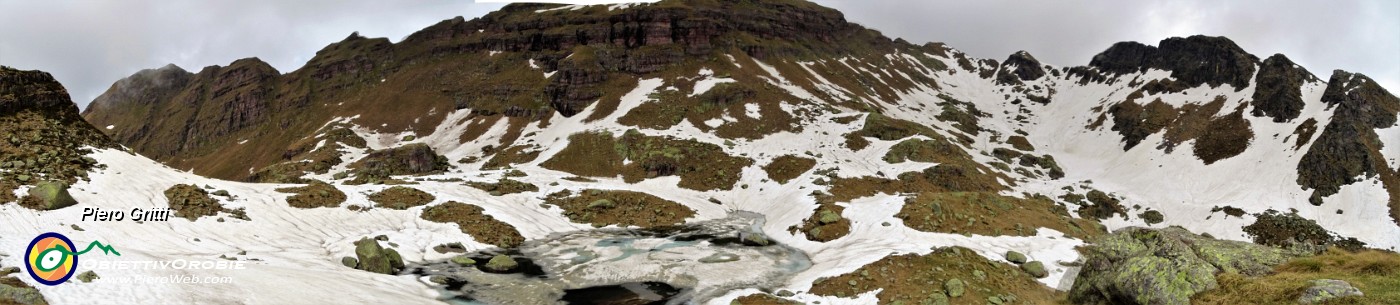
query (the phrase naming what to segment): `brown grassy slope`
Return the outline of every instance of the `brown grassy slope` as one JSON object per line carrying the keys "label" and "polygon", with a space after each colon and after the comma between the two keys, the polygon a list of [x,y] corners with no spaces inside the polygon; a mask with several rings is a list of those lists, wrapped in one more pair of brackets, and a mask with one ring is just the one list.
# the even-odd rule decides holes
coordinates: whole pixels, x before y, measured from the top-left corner
{"label": "brown grassy slope", "polygon": [[1223,273],[1216,276],[1221,287],[1193,296],[1192,304],[1200,305],[1229,304],[1249,305],[1258,304],[1293,304],[1306,288],[1308,280],[1323,279],[1334,279],[1346,281],[1363,292],[1366,296],[1346,298],[1324,303],[1332,305],[1349,304],[1400,304],[1400,254],[1376,250],[1354,252],[1332,249],[1318,256],[1298,258],[1276,267],[1273,274],[1253,278],[1232,273]]}
{"label": "brown grassy slope", "polygon": [[592,224],[599,227],[610,225],[627,226],[636,226],[646,228],[682,225],[686,219],[695,215],[695,211],[679,203],[648,194],[629,191],[597,190],[581,190],[577,195],[566,191],[548,195],[545,203],[561,207],[566,217],[575,222]]}
{"label": "brown grassy slope", "polygon": [[[853,297],[861,293],[882,289],[876,296],[882,305],[898,302],[905,304],[925,304],[941,298],[947,299],[950,304],[986,304],[994,297],[1001,301],[995,304],[1052,304],[1063,298],[1060,293],[1042,285],[1017,267],[1009,264],[991,261],[964,247],[938,248],[928,255],[907,254],[887,257],[847,274],[819,279],[813,285],[811,293],[824,296]],[[955,297],[950,295],[947,282],[955,279],[963,283],[963,293]]]}

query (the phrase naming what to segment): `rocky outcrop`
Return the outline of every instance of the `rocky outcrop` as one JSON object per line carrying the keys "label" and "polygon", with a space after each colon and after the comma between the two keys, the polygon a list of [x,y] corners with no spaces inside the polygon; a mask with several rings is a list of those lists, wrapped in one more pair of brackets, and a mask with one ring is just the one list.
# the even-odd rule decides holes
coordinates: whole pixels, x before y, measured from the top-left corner
{"label": "rocky outcrop", "polygon": [[1022,81],[1029,81],[1038,79],[1046,74],[1042,64],[1029,53],[1025,51],[1019,51],[1009,56],[1006,60],[1002,62],[996,79],[998,83],[1005,85],[1013,85],[1022,83]]}
{"label": "rocky outcrop", "polygon": [[1232,41],[1226,38],[1197,35],[1185,38],[1173,37],[1160,41],[1158,47],[1154,47],[1135,42],[1121,42],[1115,44],[1105,51],[1093,57],[1089,65],[1107,72],[1120,73],[1140,72],[1150,68],[1171,71],[1172,77],[1193,87],[1208,84],[1213,87],[1228,84],[1239,90],[1248,86],[1259,61],[1257,57],[1246,52]]}
{"label": "rocky outcrop", "polygon": [[1273,122],[1286,122],[1298,117],[1305,105],[1301,95],[1301,87],[1305,81],[1314,81],[1318,79],[1303,68],[1297,65],[1281,54],[1276,54],[1264,60],[1256,77],[1255,92],[1252,99],[1253,109],[1250,113],[1255,116],[1265,116],[1273,118]]}
{"label": "rocky outcrop", "polygon": [[[77,107],[69,98],[66,89],[49,74],[41,71],[24,71],[0,66],[0,173],[0,204],[19,201],[21,205],[33,209],[48,210],[61,208],[75,204],[66,192],[67,186],[86,178],[91,169],[102,167],[96,160],[87,156],[94,148],[115,148],[114,144],[79,116]],[[25,185],[36,186],[23,198],[16,198],[15,189]]]}
{"label": "rocky outcrop", "polygon": [[[1363,75],[1337,70],[1332,75],[1322,97],[1322,102],[1335,109],[1332,118],[1298,164],[1298,183],[1305,188],[1314,189],[1309,201],[1315,205],[1321,205],[1324,197],[1335,194],[1340,191],[1341,186],[1380,176],[1382,181],[1392,181],[1385,184],[1392,194],[1397,194],[1400,187],[1400,175],[1388,167],[1386,160],[1379,150],[1382,143],[1374,129],[1395,126],[1400,109],[1400,99],[1388,92],[1373,80]],[[1400,198],[1392,195],[1390,201],[1392,216],[1400,221]]]}
{"label": "rocky outcrop", "polygon": [[420,143],[416,143],[398,147],[374,151],[349,166],[357,177],[355,182],[370,183],[375,183],[396,175],[409,175],[433,173],[449,169],[449,161],[444,157],[436,153],[430,146]]}
{"label": "rocky outcrop", "polygon": [[1193,234],[1177,226],[1159,230],[1134,227],[1119,230],[1082,250],[1085,260],[1077,279],[1070,290],[1069,300],[1077,304],[1187,305],[1194,294],[1217,288],[1216,273],[1227,272],[1256,276],[1270,273],[1274,265],[1286,262],[1294,254],[1278,249],[1242,242],[1218,240]]}

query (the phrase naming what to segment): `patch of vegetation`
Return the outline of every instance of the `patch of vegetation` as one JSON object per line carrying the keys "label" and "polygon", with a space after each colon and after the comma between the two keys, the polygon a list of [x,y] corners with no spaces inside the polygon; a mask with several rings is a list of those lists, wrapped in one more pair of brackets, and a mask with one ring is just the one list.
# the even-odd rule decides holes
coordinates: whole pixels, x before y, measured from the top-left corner
{"label": "patch of vegetation", "polygon": [[1139,214],[1138,213],[1138,217],[1143,220],[1146,224],[1150,225],[1154,225],[1165,221],[1165,217],[1161,212],[1154,210],[1148,210],[1144,212]]}
{"label": "patch of vegetation", "polygon": [[1207,164],[1238,155],[1246,149],[1253,138],[1253,133],[1249,122],[1242,116],[1246,105],[1242,104],[1231,113],[1223,116],[1215,116],[1222,108],[1226,101],[1225,96],[1217,96],[1213,101],[1202,104],[1187,104],[1178,109],[1157,99],[1145,105],[1138,104],[1132,101],[1141,95],[1140,91],[1128,96],[1128,99],[1109,108],[1108,114],[1113,116],[1113,124],[1112,130],[1117,131],[1125,138],[1125,150],[1129,150],[1151,135],[1164,131],[1163,142],[1157,147],[1171,154],[1174,147],[1191,140],[1197,140],[1193,146],[1193,154]]}
{"label": "patch of vegetation", "polygon": [[193,221],[205,216],[215,216],[221,212],[231,214],[231,217],[245,220],[249,220],[244,209],[239,209],[235,210],[226,208],[220,204],[220,202],[212,197],[205,190],[193,185],[183,184],[179,184],[171,187],[163,192],[168,201],[169,206],[174,212],[174,217],[181,217]]}
{"label": "patch of vegetation", "polygon": [[1118,215],[1126,220],[1129,216],[1127,209],[1122,205],[1120,200],[1098,190],[1091,190],[1085,197],[1089,203],[1088,205],[1081,205],[1077,212],[1080,217],[1090,218],[1102,220]]}
{"label": "patch of vegetation", "polygon": [[1294,133],[1291,135],[1294,137],[1295,145],[1294,149],[1296,150],[1300,149],[1309,142],[1317,131],[1317,120],[1314,118],[1308,118],[1296,127]]}
{"label": "patch of vegetation", "polygon": [[786,299],[769,294],[763,293],[757,293],[744,296],[735,299],[730,305],[801,305],[806,303]]}
{"label": "patch of vegetation", "polygon": [[588,189],[575,194],[565,190],[545,197],[546,204],[557,206],[565,210],[564,215],[574,222],[588,223],[598,227],[612,225],[648,228],[671,226],[684,224],[685,219],[695,216],[695,211],[679,203],[644,193],[629,191]]}
{"label": "patch of vegetation", "polygon": [[1029,141],[1026,137],[1018,135],[1014,135],[1016,136],[1011,136],[1007,139],[1007,143],[1011,145],[1015,149],[1023,151],[1034,151],[1035,149],[1033,145]]}
{"label": "patch of vegetation", "polygon": [[727,155],[720,146],[692,140],[646,136],[635,130],[630,130],[618,138],[609,133],[588,132],[571,135],[569,145],[553,157],[540,165],[545,168],[562,171],[581,176],[604,177],[622,176],[625,182],[634,183],[650,178],[674,175],[680,177],[679,187],[703,191],[732,189],[741,176],[742,169],[752,164],[751,159]]}
{"label": "patch of vegetation", "polygon": [[1330,246],[1345,249],[1351,251],[1358,251],[1365,248],[1365,243],[1354,238],[1342,237],[1321,227],[1313,220],[1304,218],[1294,213],[1283,213],[1273,210],[1267,210],[1262,213],[1256,214],[1256,221],[1252,224],[1243,227],[1243,231],[1251,237],[1255,243],[1265,245],[1288,249],[1294,249],[1313,252],[1319,252]]}
{"label": "patch of vegetation", "polygon": [[308,185],[300,187],[281,188],[275,189],[275,191],[295,194],[287,198],[287,203],[293,207],[305,209],[327,207],[325,208],[338,207],[347,200],[346,194],[338,189],[333,185],[319,181],[312,181]]}
{"label": "patch of vegetation", "polygon": [[959,247],[937,248],[927,255],[908,254],[886,257],[846,274],[818,279],[812,286],[811,293],[824,296],[853,297],[863,293],[879,290],[876,296],[882,304],[1054,304],[1061,295],[1040,283],[1015,266],[989,260],[969,249]]}
{"label": "patch of vegetation", "polygon": [[484,209],[478,206],[453,201],[449,201],[444,203],[426,208],[421,215],[422,219],[435,222],[457,224],[462,232],[481,242],[503,248],[512,248],[520,245],[525,240],[515,227],[484,213]]}
{"label": "patch of vegetation", "polygon": [[989,115],[979,110],[974,104],[957,100],[949,96],[940,94],[938,97],[944,101],[936,103],[941,107],[941,111],[935,118],[940,120],[953,123],[953,127],[970,135],[977,135],[981,128],[979,124],[979,117],[989,117]]}
{"label": "patch of vegetation", "polygon": [[1191,303],[1200,305],[1231,304],[1249,305],[1258,304],[1294,304],[1308,286],[1308,281],[1320,279],[1333,279],[1345,281],[1364,292],[1365,296],[1344,298],[1322,303],[1335,305],[1346,304],[1400,304],[1400,271],[1400,254],[1377,250],[1366,250],[1353,252],[1335,248],[1331,248],[1319,255],[1297,258],[1276,267],[1271,274],[1255,277],[1233,273],[1221,273],[1216,278],[1219,288],[1194,296]]}
{"label": "patch of vegetation", "polygon": [[781,184],[785,184],[789,181],[798,177],[810,170],[816,165],[816,160],[809,158],[801,157],[794,155],[784,155],[776,158],[770,163],[763,167],[769,178]]}
{"label": "patch of vegetation", "polygon": [[369,196],[369,200],[375,202],[377,207],[381,207],[400,210],[404,210],[412,207],[421,206],[429,203],[436,199],[435,196],[417,189],[401,186],[394,186],[373,194]]}
{"label": "patch of vegetation", "polygon": [[817,196],[817,200],[819,205],[814,211],[812,215],[806,218],[800,226],[793,226],[788,229],[791,233],[803,232],[808,240],[823,242],[834,240],[846,236],[850,231],[851,221],[843,216],[844,207],[836,204],[830,196],[822,194]]}
{"label": "patch of vegetation", "polygon": [[539,155],[541,151],[532,145],[528,146],[522,145],[514,145],[506,147],[492,150],[487,153],[493,156],[482,164],[481,170],[494,170],[507,168],[516,164],[528,163],[534,161]]}
{"label": "patch of vegetation", "polygon": [[495,183],[473,182],[467,182],[466,185],[488,192],[494,196],[498,196],[519,193],[540,191],[536,185],[506,178],[502,178]]}
{"label": "patch of vegetation", "polygon": [[1050,228],[1077,238],[1088,239],[1105,233],[1101,226],[1092,220],[1075,218],[1062,206],[1043,196],[1034,196],[1025,199],[1001,195],[989,192],[947,192],[943,193],[922,193],[914,197],[907,198],[899,213],[894,216],[900,218],[906,226],[920,231],[961,234],[974,234],[988,236],[1035,236],[1037,228]]}
{"label": "patch of vegetation", "polygon": [[932,138],[939,139],[943,137],[929,127],[912,122],[888,117],[878,113],[868,113],[865,119],[865,123],[861,129],[846,135],[846,146],[852,150],[859,150],[868,145],[868,141],[862,138],[869,137],[887,141],[897,140],[916,135],[922,135]]}

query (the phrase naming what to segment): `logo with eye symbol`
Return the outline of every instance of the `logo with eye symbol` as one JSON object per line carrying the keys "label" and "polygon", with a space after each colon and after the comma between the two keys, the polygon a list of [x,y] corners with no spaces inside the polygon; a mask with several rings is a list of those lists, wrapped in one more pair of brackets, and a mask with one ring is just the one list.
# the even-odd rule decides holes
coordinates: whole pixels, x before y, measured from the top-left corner
{"label": "logo with eye symbol", "polygon": [[79,255],[86,253],[94,248],[100,248],[105,253],[121,256],[116,250],[109,246],[96,241],[90,243],[86,249],[75,252],[75,247],[72,241],[62,234],[50,232],[38,235],[30,244],[25,252],[26,265],[28,272],[34,280],[42,284],[52,286],[64,283],[74,275]]}

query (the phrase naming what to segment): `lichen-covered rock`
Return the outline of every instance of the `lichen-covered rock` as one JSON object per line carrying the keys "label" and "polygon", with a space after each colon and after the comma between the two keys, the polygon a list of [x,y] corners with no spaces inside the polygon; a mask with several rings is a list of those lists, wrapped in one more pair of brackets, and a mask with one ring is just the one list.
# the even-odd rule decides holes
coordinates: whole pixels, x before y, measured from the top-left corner
{"label": "lichen-covered rock", "polygon": [[1045,267],[1043,263],[1039,261],[1032,261],[1024,263],[1020,266],[1022,270],[1036,278],[1046,278],[1049,274]]}
{"label": "lichen-covered rock", "polygon": [[1005,259],[1010,262],[1017,264],[1022,264],[1027,262],[1027,257],[1023,254],[1019,252],[1013,251],[1008,251],[1005,255]]}
{"label": "lichen-covered rock", "polygon": [[27,207],[38,210],[53,210],[60,209],[74,205],[77,203],[68,191],[68,186],[62,182],[54,181],[45,181],[38,184],[29,190],[28,195],[34,199],[27,201],[32,205]]}
{"label": "lichen-covered rock", "polygon": [[358,261],[355,257],[351,257],[347,256],[341,259],[342,264],[347,267],[352,268],[356,268],[358,265]]}
{"label": "lichen-covered rock", "polygon": [[476,261],[468,256],[463,255],[461,256],[457,256],[450,259],[452,262],[462,266],[471,266],[476,264]]}
{"label": "lichen-covered rock", "polygon": [[355,243],[356,247],[355,252],[358,259],[358,263],[356,269],[383,274],[395,274],[403,268],[404,264],[397,252],[391,249],[386,249],[379,245],[378,241],[367,238],[363,238]]}
{"label": "lichen-covered rock", "polygon": [[1303,304],[1316,304],[1325,302],[1334,299],[1352,296],[1363,296],[1364,293],[1349,283],[1341,280],[1326,279],[1310,280],[1309,286],[1298,299],[1298,303]]}
{"label": "lichen-covered rock", "polygon": [[945,282],[943,286],[946,292],[949,297],[956,298],[964,295],[965,291],[965,286],[964,282],[959,279],[950,279]]}
{"label": "lichen-covered rock", "polygon": [[484,267],[488,270],[492,271],[501,272],[509,271],[518,267],[518,263],[508,255],[500,254],[491,258]]}
{"label": "lichen-covered rock", "polygon": [[101,278],[93,271],[89,270],[79,274],[77,277],[78,280],[84,283],[89,283],[95,280]]}
{"label": "lichen-covered rock", "polygon": [[1244,242],[1216,240],[1191,233],[1177,226],[1159,230],[1134,227],[1119,230],[1084,249],[1085,262],[1070,292],[1070,300],[1078,304],[1187,305],[1192,295],[1217,287],[1216,273],[1230,272],[1248,275],[1261,275],[1272,271],[1272,266],[1285,262],[1293,253],[1278,249]]}

